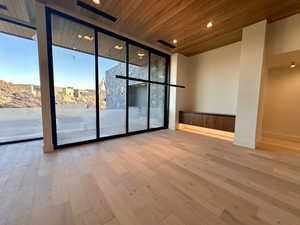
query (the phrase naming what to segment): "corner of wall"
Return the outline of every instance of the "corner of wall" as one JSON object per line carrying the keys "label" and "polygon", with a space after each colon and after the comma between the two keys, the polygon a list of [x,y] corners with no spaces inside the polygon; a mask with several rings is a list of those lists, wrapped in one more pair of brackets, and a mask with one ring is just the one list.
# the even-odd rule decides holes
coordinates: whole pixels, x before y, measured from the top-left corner
{"label": "corner of wall", "polygon": [[[172,87],[170,87],[170,92],[169,115],[169,129],[176,130],[178,126],[179,120],[179,111],[184,110],[185,110],[188,104],[186,102],[187,95],[186,94],[186,88],[184,89]],[[187,86],[189,82],[187,78],[188,74],[188,58],[185,56],[178,53],[176,53],[171,56],[171,65],[170,82],[171,84],[175,84]]]}

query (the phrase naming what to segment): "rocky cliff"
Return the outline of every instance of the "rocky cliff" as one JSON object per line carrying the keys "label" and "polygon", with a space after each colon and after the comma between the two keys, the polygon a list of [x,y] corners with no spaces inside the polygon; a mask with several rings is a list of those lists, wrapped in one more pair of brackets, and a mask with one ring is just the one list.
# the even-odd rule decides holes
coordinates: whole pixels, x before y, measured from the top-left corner
{"label": "rocky cliff", "polygon": [[8,82],[1,80],[0,81],[0,108],[12,108],[33,107],[40,107],[41,105],[40,97],[38,96],[34,96],[34,94],[30,92],[30,90],[21,86]]}

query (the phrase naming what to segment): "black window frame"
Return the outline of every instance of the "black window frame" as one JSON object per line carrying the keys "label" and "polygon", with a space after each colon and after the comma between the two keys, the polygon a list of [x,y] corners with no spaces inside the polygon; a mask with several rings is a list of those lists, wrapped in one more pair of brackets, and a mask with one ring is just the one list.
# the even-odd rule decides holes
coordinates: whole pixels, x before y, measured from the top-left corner
{"label": "black window frame", "polygon": [[[95,142],[120,137],[159,130],[168,128],[169,114],[169,90],[171,88],[167,85],[170,80],[170,55],[157,50],[148,46],[135,41],[92,24],[60,11],[47,7],[45,8],[46,14],[46,25],[47,39],[48,61],[50,100],[51,110],[51,119],[53,142],[54,149],[58,149],[66,147]],[[98,33],[102,33],[121,40],[126,43],[126,78],[127,76],[126,85],[126,124],[125,133],[106,137],[100,137],[100,131],[99,104],[98,102],[99,98],[99,84],[96,82],[96,119],[97,135],[95,139],[90,140],[58,145],[57,140],[56,117],[55,100],[54,79],[52,46],[52,15],[56,15],[88,27],[94,29],[96,41],[98,38]],[[144,81],[148,83],[148,104],[147,129],[139,131],[135,131],[129,132],[128,127],[128,107],[128,87],[130,78],[129,77],[129,54],[128,50],[129,44],[136,46],[148,51],[149,57],[149,66],[148,70],[149,72],[147,80]],[[166,60],[165,77],[165,81],[160,83],[165,86],[165,93],[164,116],[164,125],[156,128],[150,128],[149,123],[150,117],[149,113],[150,109],[149,107],[150,103],[150,87],[151,83],[158,83],[151,80],[151,53],[164,57]],[[95,41],[95,57],[96,63],[95,76],[97,82],[99,80],[98,55],[98,42]]]}

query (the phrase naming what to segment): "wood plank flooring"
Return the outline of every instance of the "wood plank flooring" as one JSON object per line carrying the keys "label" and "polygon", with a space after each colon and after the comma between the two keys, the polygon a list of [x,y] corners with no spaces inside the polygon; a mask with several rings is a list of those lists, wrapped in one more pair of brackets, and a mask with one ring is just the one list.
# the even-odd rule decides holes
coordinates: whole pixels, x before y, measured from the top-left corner
{"label": "wood plank flooring", "polygon": [[0,225],[300,225],[300,154],[262,151],[252,151],[234,146],[227,141],[180,131],[165,130],[69,148],[50,154],[42,154],[42,141],[10,145],[0,146]]}

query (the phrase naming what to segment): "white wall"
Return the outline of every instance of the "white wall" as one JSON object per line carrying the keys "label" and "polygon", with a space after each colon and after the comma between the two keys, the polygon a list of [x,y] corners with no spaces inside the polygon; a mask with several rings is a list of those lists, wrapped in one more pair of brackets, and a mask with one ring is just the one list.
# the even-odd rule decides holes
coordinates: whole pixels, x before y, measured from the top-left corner
{"label": "white wall", "polygon": [[300,14],[296,14],[296,15],[274,22],[268,25],[268,36],[267,43],[268,54],[270,55],[275,54],[279,54],[281,53],[294,51],[300,49],[300,43],[299,39],[300,35]]}
{"label": "white wall", "polygon": [[269,70],[266,87],[264,112],[263,121],[263,135],[269,137],[276,138],[293,141],[300,141],[300,109],[299,105],[300,93],[300,68],[298,67],[292,69],[288,67]]}
{"label": "white wall", "polygon": [[235,130],[235,137],[234,142],[235,144],[254,149],[256,145],[256,141],[257,127],[261,88],[261,83],[263,71],[266,35],[267,21],[265,20],[247,27],[243,29],[240,66],[239,81],[237,112]]}
{"label": "white wall", "polygon": [[[300,22],[300,14],[298,14],[269,24],[268,29],[267,47],[268,51],[268,56],[267,65],[269,69],[266,81],[264,87],[263,105],[264,109],[262,113],[262,137],[268,137],[291,141],[300,141],[300,109],[299,105],[300,93]],[[296,68],[291,69],[289,66],[292,62],[296,62]]]}
{"label": "white wall", "polygon": [[189,97],[187,108],[192,111],[213,113],[236,114],[236,110],[238,87],[240,56],[241,42],[232,44],[200,54],[190,57],[188,62],[190,81],[188,93]]}

